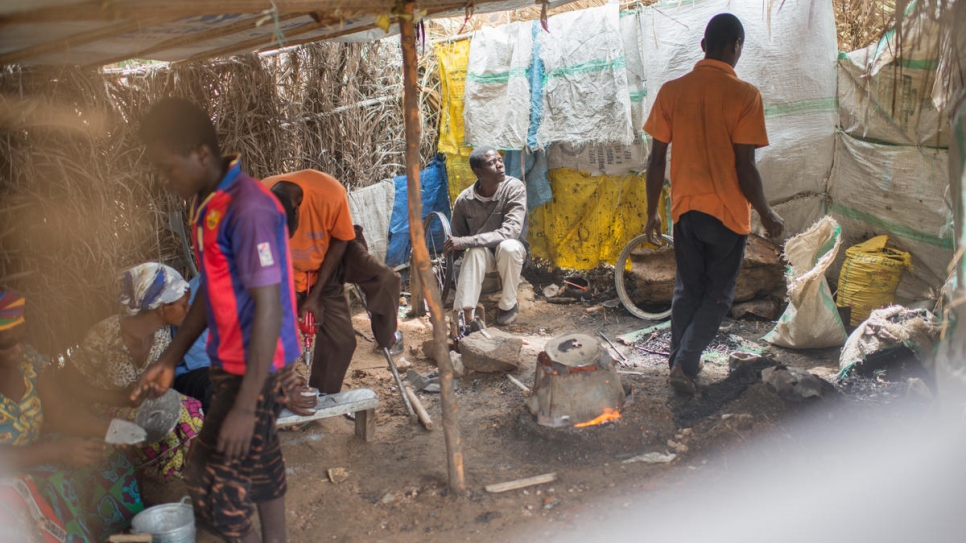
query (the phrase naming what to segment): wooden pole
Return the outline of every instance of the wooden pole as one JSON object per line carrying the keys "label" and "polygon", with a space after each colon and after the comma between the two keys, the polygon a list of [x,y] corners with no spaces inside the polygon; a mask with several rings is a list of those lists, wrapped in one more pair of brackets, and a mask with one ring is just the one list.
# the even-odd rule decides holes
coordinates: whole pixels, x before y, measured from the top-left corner
{"label": "wooden pole", "polygon": [[439,289],[432,272],[422,222],[421,193],[419,177],[420,161],[419,151],[421,135],[420,117],[418,101],[419,95],[414,17],[414,0],[402,2],[399,23],[402,49],[404,80],[404,112],[406,143],[405,154],[410,234],[412,246],[411,272],[420,274],[423,294],[429,306],[435,346],[434,357],[438,367],[441,392],[442,421],[447,453],[450,490],[460,496],[465,492],[465,481],[461,440],[458,425],[458,412],[442,306]]}

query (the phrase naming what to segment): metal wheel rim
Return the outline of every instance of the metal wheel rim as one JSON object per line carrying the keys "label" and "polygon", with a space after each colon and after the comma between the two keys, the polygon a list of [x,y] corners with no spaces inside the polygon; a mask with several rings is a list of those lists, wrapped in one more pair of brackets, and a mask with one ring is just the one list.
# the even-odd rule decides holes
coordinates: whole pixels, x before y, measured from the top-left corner
{"label": "metal wheel rim", "polygon": [[[624,279],[625,267],[627,261],[633,249],[648,239],[645,233],[632,239],[623,249],[618,258],[615,269],[615,286],[620,300],[623,306],[634,316],[643,320],[648,320],[657,321],[664,320],[670,317],[671,312],[670,308],[665,311],[652,313],[640,309],[630,298],[627,292]],[[673,247],[673,239],[669,235],[661,234],[661,237],[664,242]]]}
{"label": "metal wheel rim", "polygon": [[[433,268],[433,273],[440,291],[441,303],[445,303],[452,282],[453,266],[453,257],[452,253],[446,254],[439,253],[435,256],[431,255],[431,264]],[[424,235],[428,238],[431,234],[431,230],[432,222],[434,218],[438,220],[441,226],[444,240],[452,236],[450,221],[441,212],[431,212],[424,221]],[[429,239],[427,239],[427,247],[430,247]],[[435,244],[431,245],[435,248]]]}

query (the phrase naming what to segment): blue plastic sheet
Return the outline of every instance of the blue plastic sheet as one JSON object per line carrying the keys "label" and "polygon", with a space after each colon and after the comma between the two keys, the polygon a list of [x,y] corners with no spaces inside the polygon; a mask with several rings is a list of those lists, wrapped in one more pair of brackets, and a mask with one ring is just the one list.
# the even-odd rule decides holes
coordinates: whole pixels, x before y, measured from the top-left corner
{"label": "blue plastic sheet", "polygon": [[540,22],[535,20],[532,25],[533,48],[532,61],[527,73],[530,82],[531,96],[530,121],[527,138],[527,146],[532,149],[538,149],[537,132],[542,121],[543,111],[543,92],[545,72],[544,64],[541,58],[541,49],[538,35],[542,30]]}
{"label": "blue plastic sheet", "polygon": [[[408,218],[408,192],[406,175],[394,177],[395,192],[392,213],[389,226],[389,238],[386,265],[392,268],[409,262],[411,248]],[[420,172],[421,195],[423,218],[433,211],[438,211],[450,218],[450,205],[444,155],[438,154],[426,168]],[[441,230],[437,228],[433,234],[436,239],[437,246],[441,247],[443,242]]]}
{"label": "blue plastic sheet", "polygon": [[[527,205],[528,211],[532,211],[538,207],[552,200],[552,190],[548,175],[548,165],[545,152],[541,151],[528,152],[524,151],[505,151],[504,156],[504,162],[506,170],[506,174],[525,181],[527,193]],[[526,171],[524,176],[524,162]]]}

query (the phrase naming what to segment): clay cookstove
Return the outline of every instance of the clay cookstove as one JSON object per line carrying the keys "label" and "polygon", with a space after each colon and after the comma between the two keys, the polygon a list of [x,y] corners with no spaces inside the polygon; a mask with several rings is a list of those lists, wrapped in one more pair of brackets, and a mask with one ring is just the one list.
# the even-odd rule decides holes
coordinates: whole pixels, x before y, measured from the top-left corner
{"label": "clay cookstove", "polygon": [[594,337],[583,334],[573,333],[556,337],[550,340],[538,357],[532,394],[527,402],[527,406],[536,417],[538,424],[551,427],[561,427],[603,422],[619,417],[619,410],[623,405],[625,397],[613,360]]}

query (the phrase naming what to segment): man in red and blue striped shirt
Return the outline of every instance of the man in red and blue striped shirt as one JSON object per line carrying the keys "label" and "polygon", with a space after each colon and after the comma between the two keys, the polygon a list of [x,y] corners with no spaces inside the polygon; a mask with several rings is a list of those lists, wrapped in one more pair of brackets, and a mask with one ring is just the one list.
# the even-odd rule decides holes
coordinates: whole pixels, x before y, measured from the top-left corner
{"label": "man in red and blue striped shirt", "polygon": [[199,519],[227,541],[259,542],[252,523],[253,508],[258,507],[264,541],[285,542],[284,494],[286,490],[285,469],[275,425],[284,396],[279,375],[299,356],[293,287],[285,214],[280,204],[262,185],[242,171],[238,157],[222,158],[214,128],[205,111],[181,99],[164,99],[142,120],[141,135],[150,161],[159,171],[162,185],[185,199],[192,199],[192,235],[202,278],[200,289],[177,336],[159,360],[143,373],[133,396],[158,395],[171,386],[176,364],[207,326],[210,332],[206,350],[211,360],[210,379],[215,391],[202,431],[190,448],[184,479]]}

